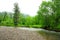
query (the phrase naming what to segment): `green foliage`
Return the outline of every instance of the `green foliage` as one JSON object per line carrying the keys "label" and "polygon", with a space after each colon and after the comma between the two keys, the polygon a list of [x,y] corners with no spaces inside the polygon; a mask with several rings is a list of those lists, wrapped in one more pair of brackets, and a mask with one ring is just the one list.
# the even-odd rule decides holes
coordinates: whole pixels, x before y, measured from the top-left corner
{"label": "green foliage", "polygon": [[48,28],[50,27],[50,19],[52,15],[52,7],[51,9],[52,2],[46,2],[44,0],[39,8],[38,15],[38,20],[39,24],[43,26],[44,29],[45,27]]}
{"label": "green foliage", "polygon": [[59,27],[60,29],[60,7],[59,9],[60,5],[59,6],[60,2],[59,0],[54,0],[52,1],[47,1],[49,2],[43,1],[41,5],[41,7],[40,5],[38,12],[38,16],[37,14],[38,18],[37,16],[38,22],[41,26],[42,24],[42,28],[50,30],[58,30]]}
{"label": "green foliage", "polygon": [[15,7],[14,10],[14,16],[13,17],[14,21],[14,25],[17,26],[18,26],[19,22],[19,18],[20,14],[19,10],[18,3],[15,3],[14,6]]}
{"label": "green foliage", "polygon": [[36,28],[42,28],[50,30],[58,30],[59,32],[60,28],[60,0],[54,0],[50,1],[47,1],[49,2],[43,1],[42,3],[39,7],[39,9],[36,16],[32,17],[28,15],[20,13],[18,5],[18,3],[15,3],[14,6],[14,13],[6,12],[0,12],[0,26],[17,26],[21,27],[19,26],[23,27]]}

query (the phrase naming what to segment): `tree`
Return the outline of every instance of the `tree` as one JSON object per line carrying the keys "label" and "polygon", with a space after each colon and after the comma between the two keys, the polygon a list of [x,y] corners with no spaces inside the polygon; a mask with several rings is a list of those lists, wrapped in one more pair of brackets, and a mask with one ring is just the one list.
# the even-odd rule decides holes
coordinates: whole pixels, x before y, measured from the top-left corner
{"label": "tree", "polygon": [[0,13],[0,26],[3,20],[3,16],[1,12]]}
{"label": "tree", "polygon": [[50,1],[47,1],[49,2],[43,1],[40,7],[39,6],[38,14],[38,18],[37,16],[38,20],[38,23],[44,27],[41,27],[47,29],[52,30],[56,30],[60,29],[60,0],[54,0]]}
{"label": "tree", "polygon": [[32,25],[32,17],[28,15],[26,18],[26,20],[25,24],[28,25]]}
{"label": "tree", "polygon": [[19,19],[20,14],[19,7],[18,8],[18,3],[15,3],[14,6],[15,7],[14,10],[14,17],[13,15],[14,25],[17,26],[18,26],[19,22],[20,17]]}
{"label": "tree", "polygon": [[55,4],[54,5],[52,8],[55,15],[54,14],[55,20],[55,28],[54,26],[55,30],[58,29],[56,30],[60,29],[60,0],[53,0],[51,1]]}
{"label": "tree", "polygon": [[9,12],[1,12],[0,19],[1,19],[1,23],[0,24],[2,25],[6,25],[4,26],[10,25],[10,22],[12,21],[8,21],[12,19],[10,17],[8,13]]}
{"label": "tree", "polygon": [[53,12],[52,11],[52,7],[51,9],[52,2],[49,2],[43,1],[40,7],[39,6],[38,15],[38,23],[44,27],[42,28],[46,28],[44,29],[49,28],[50,28],[51,24],[50,26],[50,18]]}
{"label": "tree", "polygon": [[4,21],[6,21],[8,16],[7,13],[8,12],[3,12],[4,15],[3,20]]}
{"label": "tree", "polygon": [[19,24],[21,25],[25,25],[26,19],[26,15],[25,15],[21,13],[20,14],[20,19]]}

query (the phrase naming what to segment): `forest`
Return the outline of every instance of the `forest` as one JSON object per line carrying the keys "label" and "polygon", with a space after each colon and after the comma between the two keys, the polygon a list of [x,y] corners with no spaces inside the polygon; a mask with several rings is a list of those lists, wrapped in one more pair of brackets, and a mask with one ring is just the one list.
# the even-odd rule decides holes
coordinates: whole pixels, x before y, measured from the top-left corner
{"label": "forest", "polygon": [[[23,27],[36,28],[41,28],[49,30],[58,31],[60,31],[60,0],[53,0],[49,1],[43,1],[39,7],[39,9],[37,11],[37,15],[33,16],[33,17],[26,14],[24,14],[21,12],[20,12],[19,8],[18,3],[14,3],[14,7],[13,10],[14,8],[14,13],[10,12],[5,12],[7,11],[1,12],[0,13],[0,26],[7,26],[11,27],[9,26],[16,27]],[[32,14],[33,14],[33,13],[32,12]]]}

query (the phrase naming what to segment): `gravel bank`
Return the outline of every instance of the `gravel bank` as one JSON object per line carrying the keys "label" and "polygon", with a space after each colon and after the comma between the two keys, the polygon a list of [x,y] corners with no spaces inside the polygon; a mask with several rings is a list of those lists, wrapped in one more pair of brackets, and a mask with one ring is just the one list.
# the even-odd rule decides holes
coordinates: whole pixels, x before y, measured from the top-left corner
{"label": "gravel bank", "polygon": [[17,28],[5,27],[0,27],[0,40],[45,40],[40,34],[35,31],[24,30]]}
{"label": "gravel bank", "polygon": [[[19,26],[18,28],[13,28],[13,27],[0,27],[0,40],[60,40],[60,32],[58,33],[58,32],[54,32],[54,31],[43,30],[43,29],[36,29],[36,28],[20,28]],[[37,32],[37,31],[39,31]],[[40,32],[38,33],[38,32]],[[42,31],[41,31],[42,30]]]}

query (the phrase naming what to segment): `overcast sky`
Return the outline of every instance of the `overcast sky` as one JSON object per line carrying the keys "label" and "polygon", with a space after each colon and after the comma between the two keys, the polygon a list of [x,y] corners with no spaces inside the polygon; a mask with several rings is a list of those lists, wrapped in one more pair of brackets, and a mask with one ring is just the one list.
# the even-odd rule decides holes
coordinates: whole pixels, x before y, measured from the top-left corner
{"label": "overcast sky", "polygon": [[18,3],[20,10],[22,13],[31,15],[32,16],[36,15],[36,13],[38,9],[40,4],[41,4],[42,0],[0,0],[0,12],[5,11],[9,12],[13,12],[14,4],[16,1]]}

